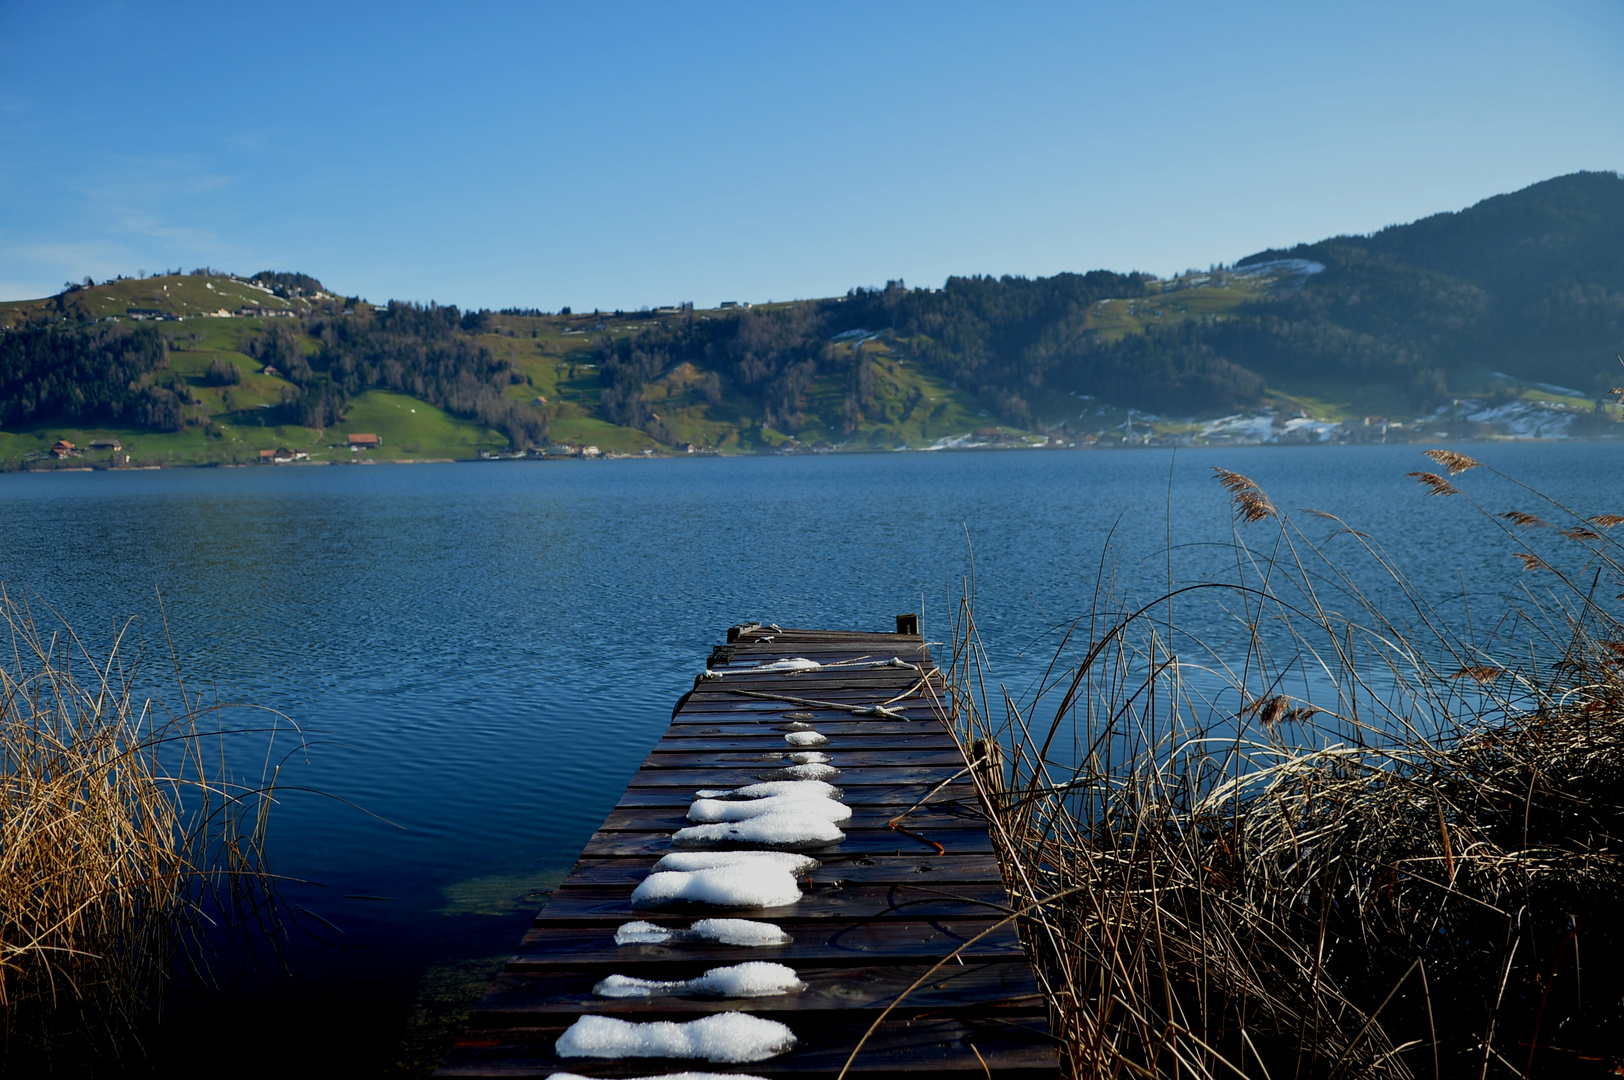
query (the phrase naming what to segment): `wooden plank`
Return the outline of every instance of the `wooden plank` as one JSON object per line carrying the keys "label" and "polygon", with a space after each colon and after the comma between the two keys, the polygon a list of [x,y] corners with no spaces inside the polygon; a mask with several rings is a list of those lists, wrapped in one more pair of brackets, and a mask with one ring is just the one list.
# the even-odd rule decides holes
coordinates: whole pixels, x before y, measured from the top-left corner
{"label": "wooden plank", "polygon": [[[950,1073],[979,1078],[989,1070],[1000,1080],[1035,1080],[1056,1077],[1055,1055],[1045,1020],[1037,1017],[979,1021],[971,1016],[939,1019],[886,1020],[877,1026],[847,1076],[889,1076],[904,1072]],[[702,1063],[655,1058],[605,1062],[588,1059],[560,1059],[551,1052],[566,1023],[526,1027],[469,1028],[435,1076],[545,1076],[561,1070],[592,1077],[635,1077],[708,1068]],[[789,1024],[801,1043],[782,1057],[744,1065],[713,1067],[780,1080],[806,1077],[833,1078],[843,1068],[861,1031],[851,1030],[869,1014],[840,1012],[820,1017],[802,1017]]]}
{"label": "wooden plank", "polygon": [[[758,769],[788,767],[787,753],[797,752],[786,747],[755,753],[736,751],[710,753],[695,751],[655,751],[641,765],[642,770],[673,768],[691,769],[696,768],[735,769],[753,765]],[[963,767],[963,758],[957,749],[919,750],[885,750],[883,762],[874,762],[875,756],[833,745],[804,749],[829,754],[832,765],[838,768],[857,767],[876,764],[893,767],[934,765]]]}
{"label": "wooden plank", "polygon": [[[715,1012],[744,1010],[765,1014],[847,1009],[877,1009],[896,1004],[895,1017],[975,1011],[978,1015],[1031,1013],[1045,1008],[1036,979],[1027,963],[980,961],[947,965],[931,973],[931,964],[902,964],[825,968],[801,965],[794,970],[806,989],[792,994],[744,999],[708,999],[667,995],[632,1000],[596,997],[592,988],[605,975],[617,973],[668,981],[696,978],[708,969],[703,960],[663,964],[656,972],[634,973],[612,964],[597,970],[578,969],[558,972],[504,972],[479,1006],[475,1025],[493,1025],[498,1021],[522,1024],[535,1023],[548,1013],[628,1015],[629,1010],[652,1018],[682,1020]],[[903,997],[915,981],[929,973],[928,981]]]}
{"label": "wooden plank", "polygon": [[[917,883],[1002,882],[1002,877],[996,860],[991,854],[938,856],[932,853],[906,853],[902,856],[888,855],[856,857],[841,856],[822,858],[822,865],[808,875],[813,887],[841,882],[852,884]],[[653,858],[583,859],[576,864],[562,884],[572,886],[634,886],[652,872]]]}
{"label": "wooden plank", "polygon": [[[783,703],[739,700],[719,704],[700,702],[685,707],[673,716],[673,723],[760,722],[777,719],[789,713],[812,714],[811,723],[841,717],[851,720],[869,719],[849,712]],[[896,714],[894,718],[874,718],[889,722],[907,722],[916,723],[937,721],[939,717],[936,707],[887,706],[888,710]]]}
{"label": "wooden plank", "polygon": [[[952,828],[937,826],[909,830],[929,839],[924,841],[892,829],[872,829],[847,831],[843,840],[824,848],[807,848],[807,853],[819,856],[824,852],[838,851],[844,854],[865,854],[934,851],[933,842],[945,848],[944,854],[971,854],[990,853],[993,849],[985,827],[960,825]],[[669,832],[604,831],[595,834],[588,842],[582,854],[592,856],[663,855],[675,849]]]}
{"label": "wooden plank", "polygon": [[[771,922],[840,919],[845,921],[896,919],[984,919],[992,912],[1004,913],[1005,894],[1001,883],[955,883],[936,888],[925,885],[902,884],[821,888],[804,891],[798,904],[739,912],[719,911],[713,908],[693,909],[679,913],[688,917],[733,916]],[[631,907],[629,891],[623,887],[578,888],[559,887],[536,918],[535,925],[555,925],[571,922],[621,923],[648,917],[651,911]],[[661,909],[660,914],[673,915],[672,909]]]}
{"label": "wooden plank", "polygon": [[[913,805],[928,794],[933,786],[915,783],[863,785],[848,783],[844,775],[840,778],[841,800],[851,806],[890,806],[901,810]],[[690,805],[696,789],[633,786],[628,788],[615,809],[678,807],[685,812]],[[953,782],[930,796],[930,805],[957,802],[967,805],[979,806],[974,788],[967,779]]]}
{"label": "wooden plank", "polygon": [[[737,685],[732,686],[717,682],[705,682],[691,692],[689,703],[733,703],[757,694],[769,696],[753,698],[755,702],[772,704],[778,697],[807,699],[863,707],[876,706],[929,708],[934,701],[941,700],[939,695],[935,698],[923,690],[903,696],[912,684],[895,686],[892,693],[876,692],[869,688],[819,685],[779,685],[764,687]],[[787,705],[794,706],[795,701],[786,701]]]}
{"label": "wooden plank", "polygon": [[909,641],[922,644],[922,637],[917,634],[896,634],[889,627],[882,630],[834,630],[818,627],[791,627],[764,625],[743,631],[739,635],[740,640],[778,635],[800,636],[841,640],[864,640]]}
{"label": "wooden plank", "polygon": [[[788,649],[756,653],[738,653],[728,661],[710,664],[703,670],[708,673],[722,673],[730,679],[738,675],[766,678],[816,679],[855,676],[867,678],[932,676],[941,679],[943,673],[922,654],[889,650],[841,650],[792,647]],[[817,667],[786,662],[811,660]]]}
{"label": "wooden plank", "polygon": [[684,712],[678,714],[665,735],[666,739],[722,734],[733,735],[743,732],[759,732],[780,735],[796,730],[806,730],[791,725],[800,723],[832,738],[847,736],[879,736],[897,734],[944,733],[943,727],[932,719],[895,721],[867,718],[853,718],[850,714],[826,712],[810,721],[792,720],[778,714],[755,715],[734,713],[710,714]]}
{"label": "wooden plank", "polygon": [[918,635],[905,635],[886,632],[835,632],[818,629],[779,628],[759,630],[739,637],[730,643],[736,648],[755,648],[781,646],[787,643],[800,644],[823,644],[827,645],[922,649],[928,644]]}
{"label": "wooden plank", "polygon": [[782,731],[749,732],[732,735],[691,735],[683,737],[664,737],[653,749],[653,753],[683,753],[729,751],[771,752],[781,754],[799,751],[845,752],[875,755],[894,750],[945,750],[958,753],[958,744],[944,731],[927,731],[874,734],[830,734],[817,729],[829,739],[825,744],[799,746],[788,743]]}
{"label": "wooden plank", "polygon": [[[765,780],[781,780],[785,762],[770,763],[758,762],[751,766],[738,763],[690,766],[662,765],[648,767],[635,774],[632,783],[639,787],[721,788],[747,785]],[[951,779],[963,771],[962,761],[948,764],[866,766],[846,760],[843,764],[837,762],[840,774],[836,782],[843,787],[849,784],[919,784],[928,787]]]}
{"label": "wooden plank", "polygon": [[758,673],[726,675],[720,678],[699,678],[691,688],[695,694],[717,694],[738,690],[754,693],[799,693],[807,696],[844,695],[850,697],[865,695],[871,704],[874,696],[890,697],[911,690],[921,697],[940,696],[946,685],[935,679],[922,679],[920,672],[897,669],[895,675],[854,672],[835,669],[825,674],[818,672],[792,673]]}
{"label": "wooden plank", "polygon": [[[829,967],[843,964],[870,965],[884,961],[909,962],[940,960],[960,948],[965,959],[1025,960],[1013,923],[997,926],[995,921],[975,918],[962,920],[855,922],[831,920],[785,924],[793,940],[786,945],[755,948],[742,948],[713,945],[614,945],[615,926],[582,924],[534,926],[524,936],[518,953],[507,962],[507,971],[527,971],[610,965],[632,974],[644,974],[674,959],[715,966],[757,960],[794,964],[804,962]],[[645,921],[678,929],[686,928],[699,915],[677,916],[655,913],[642,916]],[[980,934],[987,935],[970,944]]]}
{"label": "wooden plank", "polygon": [[[659,831],[670,832],[693,825],[684,810],[655,808],[613,810],[600,827],[600,831]],[[958,827],[968,823],[984,825],[985,818],[979,809],[952,802],[933,802],[912,812],[902,824],[916,831],[928,831],[940,825]],[[907,807],[852,806],[852,818],[838,825],[848,833],[857,830],[889,828],[889,822]]]}
{"label": "wooden plank", "polygon": [[716,669],[751,667],[789,659],[811,659],[822,663],[855,666],[862,664],[878,664],[898,658],[908,665],[929,670],[933,665],[928,651],[915,647],[899,647],[846,642],[776,641],[735,647],[730,657],[713,657],[708,662],[708,667]]}
{"label": "wooden plank", "polygon": [[[821,675],[914,676],[936,672],[935,666],[919,654],[905,651],[822,648],[790,648],[739,652],[727,661],[709,663],[704,671],[726,673],[730,678],[737,672],[764,677],[814,678]],[[772,668],[790,660],[810,660],[818,664],[819,668]],[[903,661],[900,665],[889,664],[892,659]]]}
{"label": "wooden plank", "polygon": [[862,691],[870,694],[887,690],[897,694],[916,687],[922,691],[933,687],[939,694],[945,691],[945,684],[941,679],[913,669],[890,669],[883,671],[858,669],[828,668],[806,672],[784,672],[764,671],[748,668],[723,668],[712,671],[708,677],[700,677],[694,689],[718,691],[732,689],[772,692],[826,693],[836,691]]}

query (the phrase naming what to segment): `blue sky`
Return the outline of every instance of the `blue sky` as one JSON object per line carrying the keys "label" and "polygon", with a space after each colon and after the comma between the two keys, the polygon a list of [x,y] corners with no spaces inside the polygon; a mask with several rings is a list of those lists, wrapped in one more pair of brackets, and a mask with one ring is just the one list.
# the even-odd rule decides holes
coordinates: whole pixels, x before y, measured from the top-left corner
{"label": "blue sky", "polygon": [[0,0],[0,298],[48,295],[68,279],[203,265],[239,272],[300,269],[342,293],[479,306],[612,307],[824,296],[893,278],[937,286],[949,273],[1040,274],[1098,268],[1166,273],[1335,233],[1369,231],[1578,169],[1624,169],[1624,4],[1603,0],[1516,3],[802,4],[34,3]]}

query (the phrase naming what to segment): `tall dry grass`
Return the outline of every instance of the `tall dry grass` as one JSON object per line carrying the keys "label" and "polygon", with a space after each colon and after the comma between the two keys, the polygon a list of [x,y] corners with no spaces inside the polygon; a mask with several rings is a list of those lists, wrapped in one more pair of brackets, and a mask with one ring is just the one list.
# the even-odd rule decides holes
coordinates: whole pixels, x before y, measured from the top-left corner
{"label": "tall dry grass", "polygon": [[[1297,522],[1247,478],[1218,469],[1236,511],[1234,573],[1227,580],[1174,586],[1147,604],[1125,607],[1103,572],[1094,609],[1070,627],[1042,684],[1022,699],[994,686],[968,595],[957,616],[950,703],[969,755],[995,759],[976,771],[1014,907],[1034,909],[1021,928],[1043,981],[1070,1073],[1077,1077],[1259,1078],[1596,1076],[1624,1074],[1624,630],[1618,617],[1624,562],[1610,532],[1624,517],[1568,510],[1495,473],[1496,499],[1511,491],[1523,507],[1497,515],[1461,488],[1494,472],[1460,453],[1430,451],[1440,470],[1414,473],[1424,492],[1474,506],[1482,522],[1516,540],[1507,572],[1520,577],[1493,623],[1476,626],[1485,602],[1430,605],[1373,539],[1319,513]],[[1228,625],[1201,615],[1201,604],[1218,605]]]}
{"label": "tall dry grass", "polygon": [[0,663],[0,1025],[9,1072],[39,1067],[41,1062],[116,1057],[138,1049],[143,1028],[157,1016],[168,979],[183,967],[202,974],[221,933],[252,924],[275,931],[276,912],[263,848],[277,769],[267,756],[265,774],[248,782],[234,776],[232,742],[249,736],[269,750],[286,719],[250,711],[248,722],[226,726],[243,712],[205,704],[174,674],[174,707],[137,695],[142,669],[129,655],[124,633],[98,658],[59,619],[42,627],[27,605],[0,591],[0,612],[11,647]]}

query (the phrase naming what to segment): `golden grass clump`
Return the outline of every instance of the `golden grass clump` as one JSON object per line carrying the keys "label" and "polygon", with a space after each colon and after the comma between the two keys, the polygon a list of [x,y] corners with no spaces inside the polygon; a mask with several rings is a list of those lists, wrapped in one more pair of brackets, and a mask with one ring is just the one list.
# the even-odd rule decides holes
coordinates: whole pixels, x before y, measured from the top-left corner
{"label": "golden grass clump", "polygon": [[247,785],[233,779],[227,763],[229,740],[275,731],[277,722],[226,731],[219,707],[206,708],[178,684],[179,710],[137,696],[137,672],[124,668],[123,635],[98,661],[65,625],[46,634],[26,606],[0,591],[0,617],[10,635],[9,657],[0,666],[0,1014],[8,1060],[123,1054],[157,1012],[175,964],[202,964],[205,923],[220,928],[276,917],[262,851],[273,778]]}
{"label": "golden grass clump", "polygon": [[[1053,667],[1027,698],[988,702],[986,663],[968,597],[960,609],[950,681],[952,720],[978,759],[997,746],[1004,768],[971,772],[984,797],[1011,901],[1045,990],[1069,1075],[1080,1078],[1572,1077],[1624,1074],[1624,647],[1624,624],[1596,599],[1601,580],[1624,585],[1624,565],[1608,539],[1550,531],[1539,578],[1521,580],[1503,619],[1478,632],[1457,606],[1432,607],[1370,538],[1345,526],[1316,541],[1285,515],[1250,511],[1268,498],[1246,478],[1217,470],[1237,509],[1235,578],[1175,586],[1145,605],[1107,598],[1065,631]],[[1462,455],[1433,452],[1451,473],[1490,468]],[[1216,600],[1222,619],[1190,620],[1202,599]],[[1265,544],[1255,548],[1244,532],[1267,519]],[[1512,539],[1504,520],[1478,506],[1484,520]],[[1550,517],[1584,520],[1552,503]]]}

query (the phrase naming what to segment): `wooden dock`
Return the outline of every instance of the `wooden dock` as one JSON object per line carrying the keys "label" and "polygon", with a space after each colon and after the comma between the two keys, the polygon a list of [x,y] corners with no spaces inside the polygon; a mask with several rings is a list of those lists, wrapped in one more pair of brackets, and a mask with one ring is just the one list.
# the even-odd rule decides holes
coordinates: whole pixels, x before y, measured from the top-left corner
{"label": "wooden dock", "polygon": [[[895,1005],[850,1063],[851,1077],[930,1072],[1033,1079],[1059,1075],[1039,988],[1011,924],[992,930],[898,1001],[937,962],[1004,918],[1006,897],[979,802],[961,753],[937,714],[943,683],[918,632],[889,634],[791,630],[749,624],[733,628],[707,665],[722,678],[700,678],[678,705],[669,728],[479,1006],[437,1076],[543,1076],[560,1071],[595,1077],[634,1077],[692,1070],[806,1080],[840,1075],[854,1049],[888,1005]],[[630,893],[671,845],[697,789],[733,787],[779,777],[787,747],[784,733],[794,724],[810,724],[830,740],[824,747],[852,814],[840,843],[808,852],[823,864],[802,881],[799,903],[767,909],[632,909]],[[767,1060],[733,1065],[658,1058],[602,1060],[554,1055],[556,1039],[583,1014],[601,1014],[632,1021],[691,1020],[719,1011],[741,1011],[787,1024],[798,1040],[793,1050]],[[611,973],[663,980],[689,979],[713,968],[760,959],[793,967],[806,989],[783,997],[603,999],[594,995],[594,984]],[[708,945],[615,945],[616,927],[638,919],[679,929],[702,917],[734,917],[772,923],[794,936],[788,945],[748,948]],[[746,672],[785,657],[846,666],[785,673]],[[950,780],[921,806],[892,828],[888,823]],[[904,666],[863,667],[896,657]],[[918,625],[899,616],[899,631]]]}

